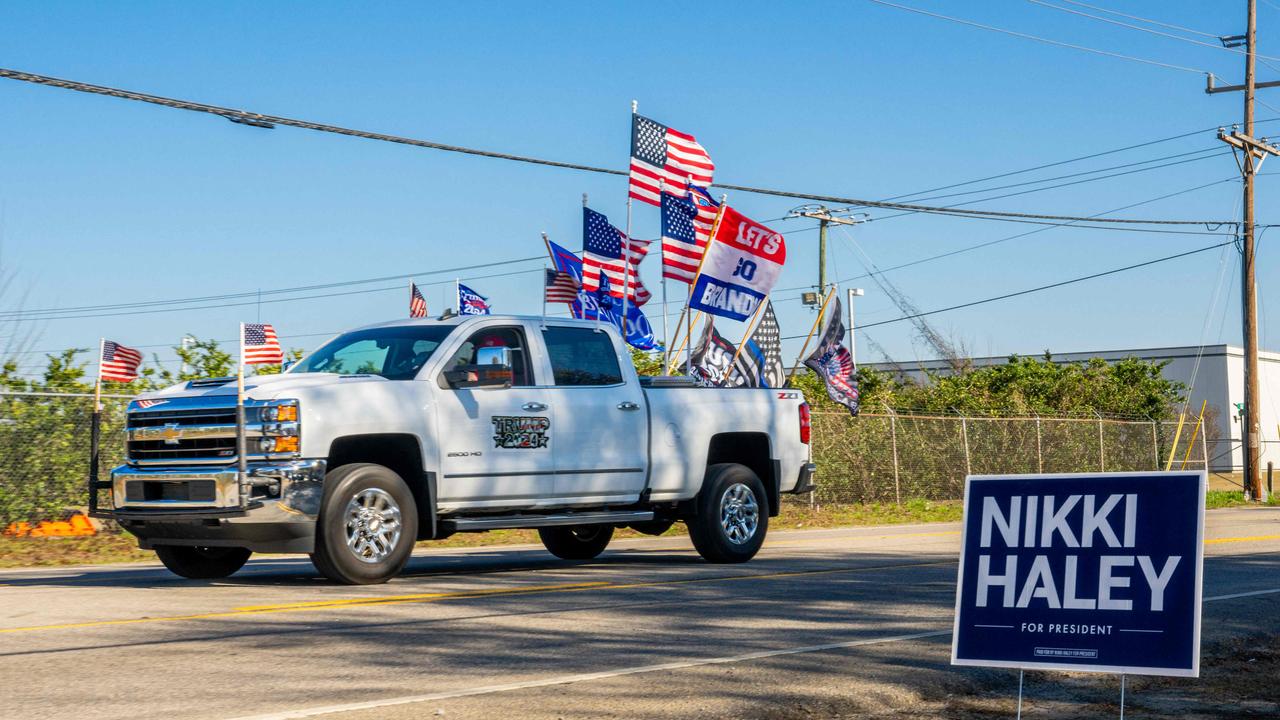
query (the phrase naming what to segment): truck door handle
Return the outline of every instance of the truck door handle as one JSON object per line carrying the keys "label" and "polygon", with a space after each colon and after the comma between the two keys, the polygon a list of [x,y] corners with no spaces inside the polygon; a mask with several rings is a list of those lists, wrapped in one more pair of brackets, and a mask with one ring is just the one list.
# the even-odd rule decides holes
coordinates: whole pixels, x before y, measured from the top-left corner
{"label": "truck door handle", "polygon": [[621,410],[628,411],[632,411],[637,410],[641,407],[637,403],[629,401],[620,402],[616,407]]}
{"label": "truck door handle", "polygon": [[538,412],[546,410],[548,406],[546,404],[538,402],[528,402],[522,405],[523,410],[531,412]]}

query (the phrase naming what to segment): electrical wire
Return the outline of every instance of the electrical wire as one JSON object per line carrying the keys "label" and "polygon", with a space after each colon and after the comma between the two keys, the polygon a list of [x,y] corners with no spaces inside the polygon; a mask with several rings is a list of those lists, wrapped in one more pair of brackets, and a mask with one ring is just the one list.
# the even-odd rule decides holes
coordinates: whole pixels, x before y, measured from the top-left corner
{"label": "electrical wire", "polygon": [[1207,75],[1209,71],[1113,52],[1055,40],[958,18],[881,0],[867,0],[871,2],[880,5],[999,33],[1052,45],[1139,63],[1203,75]]}
{"label": "electrical wire", "polygon": [[[249,291],[216,295],[91,306],[78,306],[66,308],[50,308],[26,310],[0,311],[0,320],[49,319],[43,316],[89,311],[118,310],[165,305],[188,305],[194,303],[236,299],[319,290],[445,274],[454,274],[466,271],[545,259],[543,255],[533,256],[458,267],[379,277],[259,291]],[[422,284],[426,286],[445,284],[450,280]],[[492,275],[465,279],[483,279]],[[199,309],[183,307],[174,309]]]}
{"label": "electrical wire", "polygon": [[[485,150],[353,129],[278,116],[267,115],[240,110],[56,78],[0,67],[0,77],[70,90],[143,102],[178,109],[211,114],[242,124],[268,128],[280,125],[367,139],[553,167],[622,176],[629,175],[627,170],[617,170]],[[786,191],[716,182],[718,188],[771,196],[804,199],[887,209],[941,212],[958,217],[989,218],[1029,218],[1049,220],[1080,220],[1078,217],[1031,213],[1017,213],[988,210],[948,210],[919,205]],[[1216,225],[1221,221],[1153,220],[1110,218],[1104,222],[1116,224]]]}
{"label": "electrical wire", "polygon": [[1216,34],[1197,30],[1164,22],[1125,13],[1073,0],[1061,0],[1059,1],[1072,5],[1083,7],[1093,10],[1110,14],[1154,25],[1182,31],[1188,33],[1216,39],[1222,37]]}
{"label": "electrical wire", "polygon": [[[1135,30],[1214,49],[1244,55],[1248,55],[1247,51],[1226,47],[1220,43],[1214,44],[1179,36],[1114,20],[1051,4],[1042,0],[1026,0],[1031,3],[1056,10]],[[1280,60],[1280,58],[1271,56],[1264,56],[1254,53],[1255,57],[1276,60]]]}
{"label": "electrical wire", "polygon": [[[857,329],[861,331],[878,326],[913,320],[918,318],[971,307],[1030,294],[1103,277],[1177,259],[1233,244],[1233,240],[1184,252],[1114,269],[1010,293],[928,311],[862,325]],[[802,338],[806,335],[797,335],[781,338],[785,340]]]}

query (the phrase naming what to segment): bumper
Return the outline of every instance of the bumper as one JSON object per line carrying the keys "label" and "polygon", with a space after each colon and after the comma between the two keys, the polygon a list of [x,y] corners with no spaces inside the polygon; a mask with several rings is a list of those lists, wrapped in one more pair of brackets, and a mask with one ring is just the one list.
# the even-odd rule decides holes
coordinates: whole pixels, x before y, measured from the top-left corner
{"label": "bumper", "polygon": [[802,494],[812,492],[816,487],[814,476],[817,466],[813,463],[802,464],[795,487],[788,492],[792,494]]}
{"label": "bumper", "polygon": [[311,552],[314,548],[315,525],[322,501],[325,460],[249,464],[248,472],[250,495],[242,505],[235,468],[152,469],[123,466],[111,471],[112,509],[107,515],[139,538],[139,546],[147,550],[157,545],[216,546],[244,547],[256,552]]}

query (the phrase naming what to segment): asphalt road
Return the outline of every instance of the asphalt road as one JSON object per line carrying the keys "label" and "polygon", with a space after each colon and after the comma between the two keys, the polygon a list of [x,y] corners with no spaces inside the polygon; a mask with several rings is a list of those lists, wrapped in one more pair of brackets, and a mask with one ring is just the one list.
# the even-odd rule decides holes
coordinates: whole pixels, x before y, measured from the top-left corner
{"label": "asphalt road", "polygon": [[[493,718],[662,717],[804,717],[836,706],[905,712],[954,694],[1016,686],[1016,672],[949,668],[948,659],[959,531],[955,524],[773,532],[760,556],[745,566],[716,566],[701,562],[683,537],[621,541],[595,562],[570,564],[529,546],[419,552],[402,578],[385,585],[353,588],[325,584],[304,558],[259,559],[226,581],[199,582],[177,579],[155,564],[0,572],[0,717],[144,718],[405,718],[431,716]],[[1280,628],[1280,509],[1248,508],[1209,512],[1207,522],[1204,623],[1206,644]]]}

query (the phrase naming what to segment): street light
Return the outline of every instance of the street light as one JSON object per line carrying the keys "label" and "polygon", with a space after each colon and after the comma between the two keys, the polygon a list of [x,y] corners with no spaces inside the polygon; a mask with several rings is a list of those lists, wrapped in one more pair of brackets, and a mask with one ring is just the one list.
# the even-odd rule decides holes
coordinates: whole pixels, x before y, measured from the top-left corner
{"label": "street light", "polygon": [[854,298],[865,295],[863,288],[850,288],[848,291],[848,306],[849,346],[851,358],[856,369],[855,335],[854,334],[855,329],[854,322]]}

